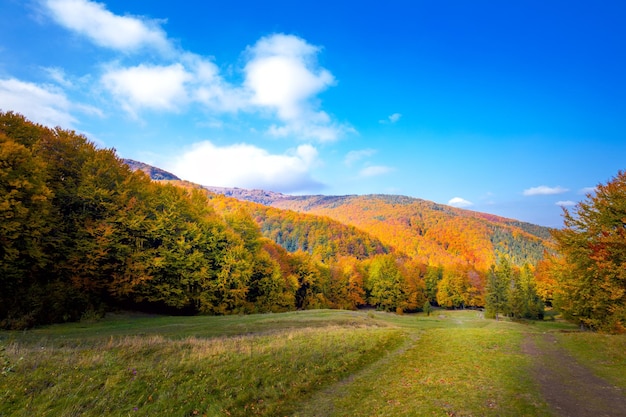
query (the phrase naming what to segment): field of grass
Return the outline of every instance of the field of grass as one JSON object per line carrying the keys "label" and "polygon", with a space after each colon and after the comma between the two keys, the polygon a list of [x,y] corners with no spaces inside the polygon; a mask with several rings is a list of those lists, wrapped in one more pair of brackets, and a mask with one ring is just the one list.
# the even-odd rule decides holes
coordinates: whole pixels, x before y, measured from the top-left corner
{"label": "field of grass", "polygon": [[[386,313],[317,310],[279,314],[218,317],[184,317],[112,316],[95,323],[78,323],[50,326],[24,332],[0,332],[0,416],[253,416],[542,416],[550,414],[529,374],[531,358],[521,353],[521,341],[529,332],[562,331],[563,324],[523,324],[483,319],[474,311],[437,312],[429,317],[420,314],[400,316]],[[624,337],[605,340],[602,334],[557,333],[564,345],[578,358],[602,375],[620,380],[626,372]],[[592,354],[590,349],[600,349],[601,354]]]}

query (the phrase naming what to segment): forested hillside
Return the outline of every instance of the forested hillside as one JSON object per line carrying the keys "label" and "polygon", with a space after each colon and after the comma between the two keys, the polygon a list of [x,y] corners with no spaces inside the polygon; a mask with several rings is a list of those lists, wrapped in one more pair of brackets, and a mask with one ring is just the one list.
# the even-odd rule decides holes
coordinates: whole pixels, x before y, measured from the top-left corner
{"label": "forested hillside", "polygon": [[[428,300],[448,308],[467,305],[484,306],[488,315],[497,317],[498,313],[514,317],[538,318],[543,315],[544,303],[552,304],[568,318],[586,328],[613,333],[626,333],[626,217],[626,172],[621,171],[605,184],[600,184],[571,210],[564,210],[564,229],[553,230],[530,224],[487,214],[458,209],[422,200],[399,196],[377,195],[359,196],[288,196],[264,193],[267,205],[326,216],[368,232],[393,250],[399,248],[421,267],[411,273],[419,273]],[[368,272],[368,301],[386,309],[388,298],[377,299],[376,278],[395,276],[393,264],[377,258],[370,266]],[[245,198],[255,199],[260,192],[245,192]],[[386,280],[385,291],[393,287]],[[411,276],[402,270],[400,276]]]}
{"label": "forested hillside", "polygon": [[243,201],[217,194],[209,196],[216,208],[231,211],[243,208],[249,213],[258,224],[263,235],[283,247],[290,252],[302,251],[309,252],[317,259],[326,262],[340,256],[350,256],[363,260],[382,254],[391,252],[392,248],[371,235],[353,226],[347,225],[329,217],[302,213],[290,210],[283,210],[255,203]]}
{"label": "forested hillside", "polygon": [[[548,250],[549,232],[547,228],[487,214],[458,209],[408,197],[380,195],[360,196],[291,196],[269,191],[204,186],[216,210],[225,214],[242,210],[251,214],[264,236],[291,252],[302,251],[327,267],[331,275],[330,282],[346,279],[346,273],[356,281],[352,288],[356,305],[369,304],[386,310],[405,311],[436,304],[451,308],[466,306],[487,306],[492,316],[499,312],[518,317],[540,317],[543,313],[543,304],[552,300],[552,280],[540,269],[539,281],[535,282],[534,267]],[[495,309],[488,305],[489,280],[496,276],[507,288],[502,298],[515,300],[510,306],[507,300]],[[200,188],[197,184],[174,181],[178,186]],[[288,207],[292,209],[279,209],[275,207]]]}
{"label": "forested hillside", "polygon": [[[0,328],[25,328],[36,324],[75,320],[86,316],[95,317],[110,309],[123,308],[182,314],[224,314],[246,312],[281,311],[299,308],[332,307],[354,308],[363,302],[363,276],[359,275],[359,289],[348,293],[350,264],[356,269],[362,268],[347,261],[345,270],[333,272],[305,252],[290,253],[261,236],[260,229],[245,210],[229,212],[217,211],[205,191],[155,182],[141,171],[133,171],[111,149],[99,149],[83,136],[60,128],[52,129],[31,123],[21,116],[9,112],[0,115]],[[332,278],[341,274],[346,280]]]}
{"label": "forested hillside", "polygon": [[417,261],[430,265],[456,266],[461,265],[484,271],[497,262],[499,254],[508,257],[514,265],[521,266],[526,263],[535,264],[542,258],[549,244],[550,232],[547,228],[487,214],[454,208],[424,200],[402,196],[388,195],[342,196],[289,196],[255,190],[251,191],[238,189],[212,189],[234,197],[263,203],[274,207],[325,216],[356,227],[370,234],[389,246],[401,251]]}
{"label": "forested hillside", "polygon": [[[257,224],[262,235],[280,246],[289,252],[306,252],[316,260],[326,264],[340,257],[351,257],[361,261],[369,259],[379,255],[393,252],[397,257],[406,257],[403,253],[382,242],[368,233],[357,228],[332,219],[328,217],[276,208],[251,201],[230,197],[226,189],[219,187],[208,187],[181,180],[164,181],[164,183],[192,190],[200,190],[204,191],[212,207],[223,216],[229,216],[236,214],[249,216]],[[270,199],[282,194],[256,190],[252,190],[256,197],[264,195]]]}

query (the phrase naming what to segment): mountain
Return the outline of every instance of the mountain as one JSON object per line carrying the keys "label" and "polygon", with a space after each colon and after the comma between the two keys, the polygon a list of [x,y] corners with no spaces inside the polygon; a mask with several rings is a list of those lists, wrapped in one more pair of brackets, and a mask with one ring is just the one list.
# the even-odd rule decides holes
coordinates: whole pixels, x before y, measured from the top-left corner
{"label": "mountain", "polygon": [[181,180],[173,174],[159,168],[137,161],[130,159],[123,159],[123,162],[129,166],[133,171],[140,170],[146,173],[151,179],[156,180]]}
{"label": "mountain", "polygon": [[253,190],[238,188],[231,188],[208,186],[203,186],[204,189],[216,194],[220,194],[240,200],[248,201],[265,205],[270,206],[278,201],[292,198],[290,196],[276,192],[254,189]]}
{"label": "mountain", "polygon": [[277,208],[324,216],[355,227],[367,232],[385,244],[400,251],[421,262],[432,265],[468,265],[478,269],[485,270],[495,263],[499,253],[509,256],[514,264],[519,265],[526,263],[534,264],[541,259],[550,246],[550,228],[490,214],[456,208],[421,199],[395,195],[361,195],[333,196],[315,195],[293,196],[272,192],[234,188],[207,187],[207,189],[242,200],[255,202]]}
{"label": "mountain", "polygon": [[216,210],[224,214],[236,212],[242,209],[249,213],[259,226],[263,235],[291,252],[300,250],[311,253],[323,261],[331,260],[343,256],[353,257],[360,260],[371,258],[377,255],[393,252],[393,248],[367,232],[325,216],[299,212],[291,210],[280,209],[250,201],[237,199],[223,194],[214,193],[215,187],[207,187],[210,194],[209,198]]}
{"label": "mountain", "polygon": [[[397,195],[357,195],[335,196],[314,195],[292,196],[270,191],[204,186],[202,187],[213,193],[278,209],[329,219],[352,227],[369,236],[369,242],[384,252],[395,250],[427,265],[464,266],[486,271],[502,255],[508,256],[513,264],[520,265],[527,263],[536,264],[550,247],[550,229],[540,226],[494,215],[456,208],[421,199]],[[340,237],[322,237],[324,227],[320,227],[320,220],[313,220],[305,216],[288,215],[256,207],[250,210],[265,235],[289,250],[302,249],[314,252],[318,243],[330,239],[336,242]],[[316,230],[316,239],[307,240],[311,230]],[[327,232],[337,226],[325,226]],[[300,233],[293,234],[294,229],[299,227]],[[286,241],[285,236],[298,236]],[[358,239],[364,242],[364,234]],[[308,227],[301,226],[308,221]],[[362,256],[370,251],[360,252]]]}
{"label": "mountain", "polygon": [[369,232],[373,236],[421,262],[431,265],[468,265],[480,270],[485,270],[495,263],[499,252],[508,255],[514,264],[521,265],[527,262],[533,264],[542,258],[547,247],[550,236],[547,228],[493,215],[455,208],[425,200],[395,195],[346,196],[296,196],[271,203],[275,207],[326,216]]}

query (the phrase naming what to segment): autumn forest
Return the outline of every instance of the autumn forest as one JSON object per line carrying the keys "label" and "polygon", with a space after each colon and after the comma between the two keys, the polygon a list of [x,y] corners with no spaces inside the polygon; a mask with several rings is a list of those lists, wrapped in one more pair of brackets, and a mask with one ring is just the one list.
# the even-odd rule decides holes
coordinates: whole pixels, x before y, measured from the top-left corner
{"label": "autumn forest", "polygon": [[236,189],[217,189],[144,173],[145,168],[121,159],[113,149],[101,149],[82,135],[60,128],[51,129],[31,122],[16,113],[0,113],[0,328],[15,329],[101,316],[113,310],[132,310],[179,315],[217,315],[272,312],[319,308],[352,309],[367,307],[398,313],[427,311],[436,306],[447,309],[484,307],[487,318],[542,319],[546,308],[555,308],[584,327],[611,332],[624,332],[626,324],[626,275],[623,264],[626,253],[626,177],[622,172],[573,210],[564,213],[565,227],[557,230],[408,197],[385,195],[353,196],[290,196],[274,193]]}

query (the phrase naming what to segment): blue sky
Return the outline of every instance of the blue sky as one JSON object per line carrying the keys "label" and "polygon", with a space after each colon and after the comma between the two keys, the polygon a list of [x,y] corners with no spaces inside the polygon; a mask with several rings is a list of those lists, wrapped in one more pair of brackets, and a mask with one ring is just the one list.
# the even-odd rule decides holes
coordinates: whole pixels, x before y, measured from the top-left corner
{"label": "blue sky", "polygon": [[555,227],[562,225],[561,206],[573,206],[598,184],[607,182],[626,164],[626,1],[392,1],[278,1],[178,2],[155,0],[112,1],[66,0],[0,0],[0,109],[16,111],[41,124],[75,129],[103,147],[115,148],[120,156],[157,165],[189,180],[207,185],[259,188],[297,194],[401,194]]}

